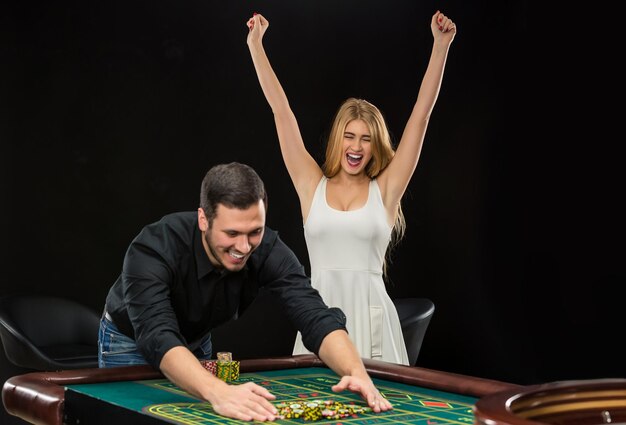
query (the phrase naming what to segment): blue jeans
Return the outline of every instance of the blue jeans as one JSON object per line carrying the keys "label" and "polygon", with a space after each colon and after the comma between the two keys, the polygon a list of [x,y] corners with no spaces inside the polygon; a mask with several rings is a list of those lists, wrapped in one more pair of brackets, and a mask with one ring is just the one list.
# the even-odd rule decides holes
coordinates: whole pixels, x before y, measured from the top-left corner
{"label": "blue jeans", "polygon": [[[99,348],[98,355],[99,368],[105,368],[134,365],[148,364],[144,357],[138,351],[135,341],[119,331],[115,324],[108,320],[104,316],[101,318],[98,339],[98,344]],[[211,335],[209,334],[201,343],[198,349],[193,352],[200,360],[211,360],[212,350]]]}

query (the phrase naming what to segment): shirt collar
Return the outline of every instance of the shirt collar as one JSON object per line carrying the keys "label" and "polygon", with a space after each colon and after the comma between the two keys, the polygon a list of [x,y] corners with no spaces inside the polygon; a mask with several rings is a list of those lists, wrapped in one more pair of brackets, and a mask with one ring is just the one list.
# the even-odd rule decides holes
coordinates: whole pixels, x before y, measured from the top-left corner
{"label": "shirt collar", "polygon": [[[202,231],[199,228],[196,221],[196,227],[194,241],[194,254],[196,259],[197,269],[197,275],[199,280],[213,272],[216,272],[220,274],[225,274],[229,272],[226,270],[219,269],[212,264],[207,254],[202,241],[203,239]],[[248,270],[248,264],[246,264],[242,270]]]}
{"label": "shirt collar", "polygon": [[207,254],[202,241],[203,239],[203,235],[196,222],[195,234],[194,239],[194,253],[196,261],[197,267],[197,273],[198,279],[201,279],[212,272],[217,270],[215,266],[211,262]]}

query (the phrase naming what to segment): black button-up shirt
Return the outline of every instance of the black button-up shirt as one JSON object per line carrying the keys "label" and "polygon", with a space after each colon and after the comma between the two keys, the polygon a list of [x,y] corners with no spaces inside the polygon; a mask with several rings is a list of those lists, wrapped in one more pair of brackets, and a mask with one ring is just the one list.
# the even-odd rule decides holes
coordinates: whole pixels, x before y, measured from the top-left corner
{"label": "black button-up shirt", "polygon": [[324,337],[332,331],[345,328],[345,315],[338,308],[329,308],[311,285],[303,267],[293,252],[278,236],[277,232],[267,227],[261,243],[251,255],[242,271],[230,272],[215,268],[210,261],[204,248],[197,220],[197,212],[182,212],[168,215],[156,222],[145,227],[131,243],[126,253],[121,274],[108,293],[105,308],[120,331],[135,340],[139,351],[152,366],[158,368],[165,353],[175,346],[185,346],[192,350],[196,348],[203,337],[220,324],[237,318],[252,302],[262,287],[280,299],[288,317],[302,334],[305,346],[316,354]]}

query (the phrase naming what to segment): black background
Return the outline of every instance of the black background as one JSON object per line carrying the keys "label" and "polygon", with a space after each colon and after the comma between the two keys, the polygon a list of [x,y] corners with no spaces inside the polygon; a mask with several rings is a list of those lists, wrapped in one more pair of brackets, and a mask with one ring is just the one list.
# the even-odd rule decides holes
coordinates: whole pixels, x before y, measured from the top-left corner
{"label": "black background", "polygon": [[[118,275],[126,247],[142,226],[170,212],[197,209],[201,177],[212,164],[237,160],[252,165],[266,182],[270,195],[268,221],[308,267],[298,200],[280,156],[272,115],[258,85],[246,44],[246,20],[257,10],[271,21],[264,45],[288,95],[309,151],[320,161],[331,117],[342,100],[351,96],[369,99],[384,112],[395,140],[399,140],[418,90],[431,49],[430,17],[439,8],[456,21],[459,31],[451,47],[442,89],[428,129],[422,155],[403,202],[408,226],[407,235],[393,255],[388,289],[391,297],[429,297],[437,306],[418,360],[419,366],[525,384],[559,380],[626,376],[620,343],[624,334],[621,288],[626,281],[624,246],[623,172],[615,137],[605,137],[603,122],[589,123],[600,104],[580,102],[587,89],[565,67],[553,67],[563,33],[544,35],[558,27],[554,20],[540,22],[535,30],[526,2],[324,0],[306,1],[124,1],[63,1],[42,5],[26,2],[7,6],[2,16],[1,123],[2,273],[0,294],[39,293],[63,295],[100,310],[109,287]],[[234,338],[250,342],[240,357],[267,353],[252,336],[266,334],[276,354],[290,352],[291,340],[276,339],[272,319],[257,308],[260,319],[241,323]]]}

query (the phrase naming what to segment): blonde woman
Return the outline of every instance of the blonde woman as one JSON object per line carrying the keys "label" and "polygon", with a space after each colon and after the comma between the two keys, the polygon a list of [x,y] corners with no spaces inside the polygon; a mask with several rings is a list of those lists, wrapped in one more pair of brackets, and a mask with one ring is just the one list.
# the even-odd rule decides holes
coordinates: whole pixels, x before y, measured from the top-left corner
{"label": "blonde woman", "polygon": [[[307,151],[286,95],[266,55],[262,41],[270,22],[263,16],[257,13],[247,21],[248,30],[247,43],[262,90],[273,112],[282,156],[299,198],[311,268],[311,282],[329,306],[341,308],[346,315],[348,332],[362,357],[408,365],[408,357],[397,312],[386,290],[383,277],[388,249],[403,236],[405,223],[401,207],[401,200],[417,165],[430,116],[438,96],[449,48],[456,34],[456,26],[450,18],[438,11],[431,18],[430,25],[433,36],[433,45],[429,62],[411,115],[395,153],[384,118],[376,106],[363,99],[350,98],[343,102],[336,113],[327,144],[325,161],[321,168]],[[298,333],[293,354],[309,353]]]}

